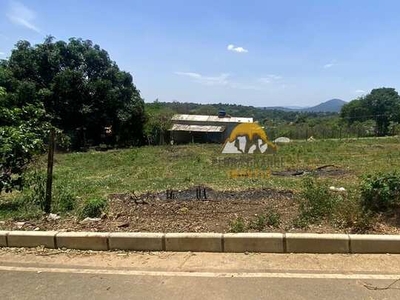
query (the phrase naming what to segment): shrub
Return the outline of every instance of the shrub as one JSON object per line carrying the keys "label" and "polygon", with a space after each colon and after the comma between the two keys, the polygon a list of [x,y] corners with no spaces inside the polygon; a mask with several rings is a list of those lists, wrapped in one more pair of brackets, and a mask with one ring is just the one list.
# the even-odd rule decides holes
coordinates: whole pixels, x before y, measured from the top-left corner
{"label": "shrub", "polygon": [[396,172],[392,172],[390,173],[379,173],[375,175],[369,175],[364,178],[361,184],[361,190],[362,204],[364,208],[374,211],[379,212],[386,211],[400,204],[400,173]]}
{"label": "shrub", "polygon": [[252,229],[259,231],[262,231],[264,228],[266,224],[267,218],[266,220],[266,216],[261,214],[256,216],[255,220],[252,221],[249,227]]}
{"label": "shrub", "polygon": [[348,195],[338,202],[334,209],[332,220],[333,225],[342,228],[351,228],[353,233],[362,233],[367,231],[373,227],[373,223],[374,219],[370,211],[364,210],[361,204],[360,193],[357,191],[349,191]]}
{"label": "shrub", "polygon": [[75,208],[76,196],[74,192],[69,188],[71,187],[64,186],[62,187],[55,187],[53,195],[53,206],[57,211],[62,212],[67,212],[72,210]]}
{"label": "shrub", "polygon": [[314,178],[310,177],[306,177],[303,181],[302,186],[302,190],[300,194],[300,217],[303,221],[307,221],[313,223],[321,220],[332,214],[334,208],[338,201],[342,198],[338,195],[331,194],[327,186],[321,184],[317,182]]}
{"label": "shrub", "polygon": [[[22,192],[18,198],[22,205],[28,207],[32,208],[35,206],[43,210],[45,201],[46,193],[46,184],[47,176],[45,171],[35,168],[24,174],[24,187]],[[73,191],[71,187],[64,185],[59,186],[53,186],[52,197],[52,211],[57,212],[65,212],[73,210],[75,207],[75,200],[76,196]]]}
{"label": "shrub", "polygon": [[21,195],[20,200],[26,205],[34,205],[39,206],[43,211],[45,202],[46,190],[46,175],[45,171],[38,169],[34,169],[29,172],[25,174],[23,178],[24,180],[24,188]]}
{"label": "shrub", "polygon": [[270,210],[266,215],[266,225],[273,227],[278,227],[280,224],[280,220],[281,216],[277,211],[273,210]]}
{"label": "shrub", "polygon": [[79,214],[81,218],[89,217],[91,218],[100,217],[101,213],[103,212],[107,205],[107,201],[105,199],[101,198],[94,198],[87,200],[83,205]]}
{"label": "shrub", "polygon": [[259,231],[264,231],[262,230],[266,227],[264,226],[278,227],[280,223],[280,215],[277,211],[273,210],[271,210],[264,214],[257,215],[255,219],[250,223],[249,228]]}
{"label": "shrub", "polygon": [[229,231],[233,233],[237,233],[244,232],[246,226],[243,218],[242,217],[238,217],[230,223],[230,229]]}

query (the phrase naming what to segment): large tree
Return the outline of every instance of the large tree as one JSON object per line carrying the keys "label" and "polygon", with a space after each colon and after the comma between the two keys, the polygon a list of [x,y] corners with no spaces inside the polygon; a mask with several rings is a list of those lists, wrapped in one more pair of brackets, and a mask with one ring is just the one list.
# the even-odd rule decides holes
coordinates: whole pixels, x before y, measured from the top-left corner
{"label": "large tree", "polygon": [[350,102],[342,107],[341,116],[350,125],[355,122],[363,122],[367,120],[374,120],[376,123],[376,133],[381,136],[389,134],[389,125],[393,122],[400,122],[400,96],[394,88],[379,88],[377,89],[373,89],[370,94]]}
{"label": "large tree", "polygon": [[28,41],[19,41],[14,48],[8,61],[3,61],[0,66],[0,86],[5,88],[7,95],[7,101],[16,107],[31,105],[43,106],[48,120],[52,125],[60,129],[73,138],[77,136],[77,129],[85,128],[86,138],[94,143],[100,143],[104,127],[112,126],[112,132],[118,143],[123,144],[137,144],[143,142],[143,126],[145,119],[143,99],[133,83],[132,76],[128,73],[120,70],[116,63],[111,60],[107,52],[88,40],[71,38],[68,42],[60,41],[55,41],[53,37],[47,37],[43,43],[33,46]]}
{"label": "large tree", "polygon": [[4,88],[0,86],[0,194],[4,191],[8,192],[16,188],[22,188],[22,173],[34,154],[40,153],[43,149],[43,141],[46,137],[46,133],[48,128],[48,124],[45,120],[45,110],[39,105],[31,104],[23,105],[19,107],[13,104],[12,100],[16,100],[8,96]]}

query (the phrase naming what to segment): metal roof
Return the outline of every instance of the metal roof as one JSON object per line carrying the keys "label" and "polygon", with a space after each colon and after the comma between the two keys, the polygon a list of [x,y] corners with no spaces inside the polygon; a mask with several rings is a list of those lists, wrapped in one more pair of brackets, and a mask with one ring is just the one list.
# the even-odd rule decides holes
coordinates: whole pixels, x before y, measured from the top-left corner
{"label": "metal roof", "polygon": [[178,131],[197,132],[222,132],[225,130],[225,126],[220,126],[200,125],[195,125],[177,124],[173,124],[172,129],[171,127],[170,131]]}
{"label": "metal roof", "polygon": [[253,122],[253,118],[238,117],[221,117],[210,115],[197,115],[181,114],[177,114],[172,117],[172,121],[186,121],[207,122],[211,122],[232,123],[251,123]]}

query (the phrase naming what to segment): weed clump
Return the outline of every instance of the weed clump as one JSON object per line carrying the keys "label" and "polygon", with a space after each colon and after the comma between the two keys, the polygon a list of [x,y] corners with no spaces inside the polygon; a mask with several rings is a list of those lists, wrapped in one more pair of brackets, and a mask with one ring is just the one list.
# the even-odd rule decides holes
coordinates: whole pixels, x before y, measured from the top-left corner
{"label": "weed clump", "polygon": [[107,205],[107,201],[105,199],[101,198],[91,198],[84,203],[80,211],[79,216],[82,218],[90,217],[91,218],[100,217],[102,212],[104,211]]}
{"label": "weed clump", "polygon": [[361,233],[370,230],[373,226],[374,217],[372,213],[363,206],[360,195],[358,190],[341,193],[331,192],[327,186],[310,177],[304,179],[303,184],[303,189],[300,195],[300,213],[298,218],[294,222],[294,227],[304,228],[311,224],[319,223],[323,221],[329,222],[334,226],[340,228],[347,228],[356,233]]}
{"label": "weed clump", "polygon": [[249,228],[258,231],[263,231],[266,226],[277,228],[275,227],[279,227],[281,215],[276,210],[272,209],[263,214],[257,215],[256,215],[255,219],[252,220],[249,225]]}
{"label": "weed clump", "polygon": [[230,223],[230,229],[229,231],[233,233],[240,233],[245,231],[246,227],[246,225],[244,219],[242,217],[238,217]]}
{"label": "weed clump", "polygon": [[369,175],[364,178],[361,184],[361,192],[362,204],[364,208],[376,212],[384,212],[390,210],[394,208],[400,204],[400,173],[396,172],[389,173],[380,173],[373,175]]}
{"label": "weed clump", "polygon": [[302,183],[302,190],[300,194],[300,214],[299,218],[303,220],[303,223],[306,221],[306,223],[315,223],[321,221],[326,218],[332,215],[334,209],[337,204],[341,199],[341,196],[333,194],[329,191],[328,187],[320,183],[315,179],[311,177],[306,177]]}

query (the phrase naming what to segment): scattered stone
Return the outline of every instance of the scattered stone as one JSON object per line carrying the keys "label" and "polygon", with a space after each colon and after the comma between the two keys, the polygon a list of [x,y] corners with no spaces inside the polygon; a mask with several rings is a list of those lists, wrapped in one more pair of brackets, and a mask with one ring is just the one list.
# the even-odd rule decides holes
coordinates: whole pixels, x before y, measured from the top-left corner
{"label": "scattered stone", "polygon": [[315,141],[315,138],[312,136],[306,140],[309,142],[311,142]]}
{"label": "scattered stone", "polygon": [[185,214],[190,210],[186,207],[184,207],[179,210],[179,211],[184,214]]}
{"label": "scattered stone", "polygon": [[0,225],[5,225],[6,222],[4,221],[0,221]]}
{"label": "scattered stone", "polygon": [[51,213],[47,216],[47,220],[51,221],[55,221],[60,219],[61,217],[56,214]]}
{"label": "scattered stone", "polygon": [[289,138],[285,137],[279,137],[277,138],[272,142],[277,143],[290,143],[291,141]]}
{"label": "scattered stone", "polygon": [[15,225],[16,225],[18,229],[20,229],[27,223],[25,222],[16,222]]}
{"label": "scattered stone", "polygon": [[339,188],[334,186],[330,186],[329,189],[330,190],[336,192],[346,192],[346,189],[343,187],[339,187]]}
{"label": "scattered stone", "polygon": [[124,228],[129,227],[130,223],[128,222],[120,222],[122,223],[118,223],[117,226],[117,227],[122,228]]}
{"label": "scattered stone", "polygon": [[40,231],[40,228],[39,227],[35,227],[34,230],[35,231]]}
{"label": "scattered stone", "polygon": [[101,220],[101,218],[92,218],[88,217],[86,218],[79,223],[82,224],[86,224],[96,222],[100,222]]}

